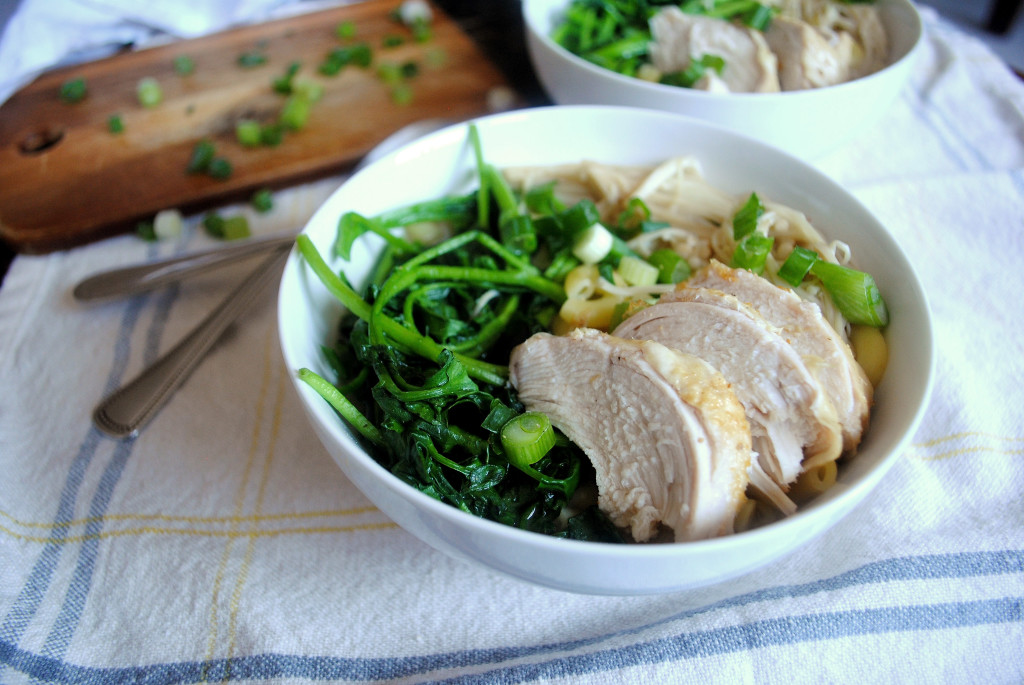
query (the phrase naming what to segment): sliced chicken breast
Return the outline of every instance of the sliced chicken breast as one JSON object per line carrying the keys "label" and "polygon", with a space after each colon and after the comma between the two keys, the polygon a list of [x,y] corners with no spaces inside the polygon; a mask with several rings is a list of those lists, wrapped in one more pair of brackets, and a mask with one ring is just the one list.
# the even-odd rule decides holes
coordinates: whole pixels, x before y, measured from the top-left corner
{"label": "sliced chicken breast", "polygon": [[726,293],[707,290],[706,298],[716,297],[724,302],[684,301],[660,302],[640,311],[627,319],[615,329],[614,335],[639,340],[652,340],[701,358],[720,371],[736,392],[750,424],[757,465],[784,490],[800,475],[806,460],[834,460],[840,454],[842,446],[839,424],[830,402],[797,353],[779,332],[752,309]]}
{"label": "sliced chicken breast", "polygon": [[783,91],[801,90],[834,85],[848,80],[851,66],[840,51],[838,41],[832,43],[825,33],[800,20],[784,16],[776,16],[772,21],[764,36],[770,48],[777,58],[780,85]]}
{"label": "sliced chicken breast", "polygon": [[685,70],[693,60],[709,55],[722,58],[725,64],[719,79],[710,77],[703,81],[705,88],[719,90],[723,86],[732,92],[776,92],[780,90],[776,58],[760,32],[744,26],[709,17],[684,13],[678,7],[668,6],[651,18],[650,25],[653,40],[649,48],[651,60],[655,67],[663,73],[672,73]]}
{"label": "sliced chicken breast", "polygon": [[[693,299],[695,290],[705,288],[729,293],[756,310],[764,319],[781,330],[783,336],[795,349],[830,399],[841,426],[844,452],[854,452],[866,428],[873,396],[873,389],[864,371],[854,358],[851,348],[827,321],[816,304],[803,300],[792,291],[775,285],[763,278],[744,269],[733,269],[713,260],[709,265],[699,270],[678,291],[662,296],[662,301]],[[805,465],[808,469],[817,464],[812,461]]]}
{"label": "sliced chicken breast", "polygon": [[510,361],[510,379],[526,408],[543,413],[587,455],[596,470],[599,506],[619,527],[629,528],[635,541],[649,541],[662,525],[671,528],[677,541],[704,539],[731,533],[738,508],[745,500],[751,454],[751,438],[743,408],[721,374],[700,359],[649,341],[623,340],[592,329],[578,329],[565,336],[537,333],[513,350]]}

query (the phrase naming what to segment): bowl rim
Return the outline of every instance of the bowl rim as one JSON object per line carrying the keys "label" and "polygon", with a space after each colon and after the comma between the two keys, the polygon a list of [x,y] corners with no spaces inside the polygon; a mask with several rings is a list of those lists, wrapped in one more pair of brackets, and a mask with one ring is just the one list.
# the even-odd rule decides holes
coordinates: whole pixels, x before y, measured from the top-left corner
{"label": "bowl rim", "polygon": [[[902,286],[912,291],[921,309],[923,330],[919,331],[918,351],[925,364],[925,376],[917,396],[918,405],[887,452],[855,482],[838,485],[831,495],[817,497],[788,517],[748,530],[708,539],[660,544],[618,544],[568,539],[526,530],[473,515],[423,493],[395,476],[375,459],[354,432],[317,393],[291,373],[292,381],[305,406],[307,416],[313,412],[321,427],[339,442],[349,458],[372,470],[387,489],[459,528],[490,536],[495,535],[523,546],[562,553],[575,548],[581,552],[599,553],[606,558],[667,560],[682,554],[727,551],[731,548],[744,548],[759,538],[785,537],[787,530],[798,531],[809,516],[818,516],[835,524],[841,516],[820,516],[826,512],[851,508],[873,489],[905,450],[927,410],[933,387],[936,363],[933,324],[930,307],[920,280],[912,264],[885,225],[849,191],[811,163],[778,148],[715,124],[684,115],[660,110],[612,105],[550,105],[481,116],[471,121],[479,124],[523,117],[546,116],[545,112],[570,112],[584,116],[591,112],[674,121],[676,125],[711,131],[716,135],[734,138],[746,145],[764,148],[764,152],[815,177],[817,182],[829,187],[879,225],[882,234],[908,269]],[[387,154],[345,180],[318,209],[302,229],[306,235],[318,221],[318,215],[345,186],[374,167],[397,163],[403,157],[416,159],[418,147],[428,151],[440,137],[453,138],[451,130],[468,126],[468,122],[460,122],[431,133]],[[286,264],[278,294],[279,342],[288,370],[302,366],[292,359],[281,321],[288,305],[284,299],[286,281],[305,270],[304,261],[294,248]]]}
{"label": "bowl rim", "polygon": [[[607,79],[618,85],[633,88],[638,92],[648,92],[652,95],[690,97],[717,102],[722,102],[732,98],[742,101],[752,98],[766,104],[773,104],[781,100],[789,102],[822,94],[869,87],[874,82],[888,77],[890,73],[908,66],[914,59],[921,48],[924,37],[923,19],[912,0],[889,0],[892,4],[907,12],[912,24],[912,40],[899,56],[889,61],[882,69],[850,81],[812,89],[759,93],[743,92],[713,93],[702,90],[651,82],[622,74],[596,65],[572,53],[557,43],[534,23],[534,8],[557,9],[551,6],[551,0],[522,0],[522,12],[524,27],[529,37],[545,46],[549,51],[592,76]],[[566,4],[572,0],[559,0]]]}

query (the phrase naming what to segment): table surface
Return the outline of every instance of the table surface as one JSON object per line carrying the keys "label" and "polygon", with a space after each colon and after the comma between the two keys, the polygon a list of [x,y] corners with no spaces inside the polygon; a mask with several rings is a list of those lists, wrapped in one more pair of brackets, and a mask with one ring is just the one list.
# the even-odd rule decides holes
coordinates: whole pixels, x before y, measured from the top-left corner
{"label": "table surface", "polygon": [[[650,597],[595,597],[548,590],[447,557],[396,527],[345,478],[309,429],[280,358],[272,292],[223,338],[160,414],[133,440],[112,440],[91,426],[94,403],[167,350],[216,305],[251,266],[243,264],[141,297],[84,307],[70,299],[72,285],[95,271],[211,247],[193,216],[181,240],[148,244],[129,235],[46,256],[15,256],[0,290],[0,576],[0,683],[382,682],[709,683],[1024,683],[1024,389],[1024,340],[1018,334],[1024,303],[1024,85],[988,49],[931,11],[922,10],[927,32],[910,82],[880,123],[816,163],[878,217],[908,256],[931,304],[937,361],[931,404],[914,438],[881,482],[849,516],[800,550],[745,577],[689,592]],[[477,3],[444,3],[526,94],[542,102],[519,39],[515,2]],[[333,178],[281,192],[278,206],[255,230],[270,234],[302,223],[342,179]]]}

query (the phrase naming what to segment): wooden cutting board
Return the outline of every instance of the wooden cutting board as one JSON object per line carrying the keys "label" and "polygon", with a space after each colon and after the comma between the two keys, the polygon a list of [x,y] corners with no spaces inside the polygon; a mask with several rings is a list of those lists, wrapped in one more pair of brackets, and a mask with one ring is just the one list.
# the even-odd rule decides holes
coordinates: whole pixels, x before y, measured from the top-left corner
{"label": "wooden cutting board", "polygon": [[[71,247],[130,230],[162,209],[179,208],[184,214],[243,199],[261,187],[278,188],[343,171],[387,135],[413,120],[438,116],[458,120],[488,113],[488,92],[509,85],[501,73],[451,18],[433,5],[432,38],[420,42],[390,16],[400,0],[368,0],[355,4],[133,52],[46,73],[14,95],[0,109],[0,238],[18,253],[43,253]],[[270,85],[295,62],[302,64],[293,81],[312,80],[324,86],[324,97],[312,107],[307,124],[275,146],[244,147],[236,140],[235,123],[241,119],[276,122],[286,98]],[[349,66],[333,77],[317,72],[331,50],[360,41],[370,45],[375,63],[367,69]],[[227,179],[185,173],[196,142],[205,139],[212,141],[218,155],[226,157],[234,169]],[[401,105],[378,73],[378,66],[414,63],[419,70],[406,81],[412,99]],[[158,80],[164,99],[156,107],[142,108],[135,93],[138,82],[147,76]],[[78,103],[67,103],[58,96],[62,83],[77,77],[85,78],[89,94]],[[182,54],[191,57],[196,69],[189,75],[178,75],[173,60]],[[264,65],[240,67],[239,55],[255,52],[267,57]],[[107,118],[119,113],[125,127],[121,134],[110,133]],[[335,27],[350,21],[356,36],[339,39]],[[394,36],[406,38],[400,45],[384,45]]]}

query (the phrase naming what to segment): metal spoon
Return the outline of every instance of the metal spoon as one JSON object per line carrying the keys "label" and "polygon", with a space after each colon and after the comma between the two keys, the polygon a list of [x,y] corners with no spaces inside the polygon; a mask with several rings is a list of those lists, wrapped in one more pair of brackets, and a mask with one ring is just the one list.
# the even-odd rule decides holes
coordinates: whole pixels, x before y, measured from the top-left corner
{"label": "metal spoon", "polygon": [[[191,331],[173,348],[128,383],[100,402],[94,410],[93,421],[103,432],[118,438],[134,437],[142,426],[155,415],[194,369],[228,326],[249,307],[261,292],[274,278],[290,252],[281,243],[268,240],[254,248],[257,252],[261,249],[277,249],[275,253],[266,259],[195,328]],[[212,267],[206,252],[191,264],[181,257],[171,260],[174,264],[168,272],[166,263],[149,265],[156,272],[163,275],[147,279],[144,271],[138,269],[132,273],[127,292],[138,292],[140,277],[146,289],[153,287],[154,278],[162,278],[161,285]],[[446,122],[438,120],[425,120],[401,129],[380,144],[361,162],[360,166],[402,144],[443,126]],[[242,256],[234,255],[226,259],[215,260],[218,265]],[[251,256],[255,251],[248,251],[244,256]]]}
{"label": "metal spoon", "polygon": [[72,292],[74,299],[80,302],[91,302],[139,294],[168,285],[188,277],[211,271],[231,263],[275,249],[285,250],[296,242],[293,235],[254,239],[232,245],[135,266],[116,269],[100,273],[87,278],[76,285]]}
{"label": "metal spoon", "polygon": [[[135,266],[115,269],[90,276],[76,285],[71,293],[78,302],[90,302],[143,293],[181,280],[187,277],[204,273],[212,270],[267,251],[285,249],[294,243],[295,235],[285,235],[251,240],[227,246]],[[451,123],[444,119],[428,119],[415,122],[397,130],[372,149],[353,169],[353,173],[402,145]]]}
{"label": "metal spoon", "polygon": [[114,437],[131,437],[138,433],[139,428],[151,419],[189,375],[230,324],[247,309],[268,284],[273,281],[289,252],[281,250],[265,260],[196,327],[189,332],[176,346],[143,371],[133,380],[100,402],[93,412],[93,422],[104,432]]}

